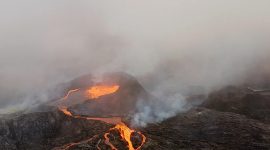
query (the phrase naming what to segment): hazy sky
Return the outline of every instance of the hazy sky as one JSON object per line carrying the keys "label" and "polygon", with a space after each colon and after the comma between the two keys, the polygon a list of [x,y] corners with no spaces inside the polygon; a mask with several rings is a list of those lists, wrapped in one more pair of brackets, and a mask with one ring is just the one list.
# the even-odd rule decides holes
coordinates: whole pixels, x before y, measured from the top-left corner
{"label": "hazy sky", "polygon": [[211,87],[233,83],[247,76],[253,70],[270,72],[268,67],[270,56],[269,42],[270,38],[270,0],[264,0],[180,0],[116,0],[112,1],[106,0],[28,0],[24,1],[16,0],[0,1],[0,107],[4,107],[8,104],[20,103],[33,100],[32,94],[37,94],[46,100],[46,94],[42,95],[43,91],[60,83],[85,73],[109,71],[125,71],[138,77],[147,88],[176,88],[187,85],[200,85]]}

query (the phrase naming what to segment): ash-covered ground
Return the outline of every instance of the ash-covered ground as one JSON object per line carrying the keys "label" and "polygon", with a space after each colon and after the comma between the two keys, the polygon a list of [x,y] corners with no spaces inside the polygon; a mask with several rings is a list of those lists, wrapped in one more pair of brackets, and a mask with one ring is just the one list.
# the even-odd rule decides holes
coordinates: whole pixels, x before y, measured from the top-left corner
{"label": "ash-covered ground", "polygon": [[[121,137],[121,131],[114,128],[114,124],[107,123],[101,120],[97,120],[87,119],[87,117],[121,117],[122,121],[129,127],[133,129],[130,139],[133,149],[151,150],[180,149],[260,149],[270,149],[270,93],[266,88],[260,89],[242,85],[240,86],[228,86],[202,97],[206,97],[202,103],[195,106],[184,112],[178,113],[174,116],[166,119],[161,122],[151,123],[144,127],[131,127],[132,114],[136,113],[136,101],[139,99],[154,100],[159,98],[151,95],[132,77],[126,74],[116,74],[109,76],[114,79],[109,81],[120,85],[119,91],[109,95],[102,96],[98,99],[94,101],[84,99],[79,95],[74,95],[64,102],[68,106],[67,110],[73,114],[72,116],[66,114],[57,107],[62,103],[56,99],[31,110],[13,114],[1,115],[0,124],[0,149],[7,150],[33,150],[66,149],[75,150],[116,149],[123,150],[130,149],[128,142]],[[63,92],[64,93],[72,89],[92,86],[93,82],[82,82],[91,76],[85,76],[74,80],[69,84]],[[193,98],[198,99],[198,96],[191,96],[187,100],[194,104]],[[71,103],[77,99],[80,103]],[[143,137],[146,137],[145,142]]]}

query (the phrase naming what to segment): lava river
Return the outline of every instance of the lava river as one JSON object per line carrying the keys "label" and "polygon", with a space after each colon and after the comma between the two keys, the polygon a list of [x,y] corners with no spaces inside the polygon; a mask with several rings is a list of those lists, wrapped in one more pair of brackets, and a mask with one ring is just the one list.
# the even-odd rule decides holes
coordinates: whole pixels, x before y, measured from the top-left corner
{"label": "lava river", "polygon": [[[141,133],[131,129],[124,123],[120,117],[103,118],[87,117],[78,115],[74,115],[69,111],[67,107],[63,106],[59,105],[61,106],[58,106],[59,110],[61,111],[68,116],[70,116],[76,118],[84,119],[89,120],[97,120],[105,122],[109,124],[111,124],[115,125],[114,127],[110,129],[107,133],[104,134],[105,142],[112,150],[117,150],[117,149],[110,141],[110,140],[109,136],[111,131],[116,130],[119,132],[122,139],[123,140],[127,142],[128,149],[131,150],[138,150],[142,147],[146,140],[146,137]],[[87,90],[86,89],[86,94],[92,99],[96,99],[100,97],[101,96],[110,94],[114,93],[119,89],[119,85],[114,85],[110,86],[106,85],[98,85],[92,87]],[[141,136],[142,140],[141,144],[135,148],[134,147],[131,138],[134,133],[138,134]],[[61,149],[68,149],[72,146],[77,145],[83,142],[91,141],[92,138],[85,141],[80,142],[76,143],[70,143],[66,145]],[[64,100],[67,99],[69,95],[80,90],[80,89],[69,90],[68,93],[60,100]],[[97,149],[101,149],[98,146]]]}

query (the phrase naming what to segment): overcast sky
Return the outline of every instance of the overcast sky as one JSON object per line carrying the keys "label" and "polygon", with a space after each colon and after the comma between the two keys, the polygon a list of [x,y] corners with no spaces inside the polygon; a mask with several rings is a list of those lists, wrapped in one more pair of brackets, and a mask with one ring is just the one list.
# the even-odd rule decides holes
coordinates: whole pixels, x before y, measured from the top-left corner
{"label": "overcast sky", "polygon": [[44,1],[38,0],[9,0],[11,1],[0,1],[0,108],[5,107],[9,104],[21,103],[25,101],[33,101],[32,95],[37,94],[46,99],[46,95],[42,96],[43,91],[59,83],[67,81],[77,76],[87,73],[94,73],[108,71],[124,71],[134,75],[150,90],[154,88],[176,88],[187,85],[200,85],[211,87],[230,84],[247,77],[252,72],[270,72],[269,66],[270,52],[269,46],[270,36],[270,0],[264,0],[179,0],[89,0],[48,0]]}

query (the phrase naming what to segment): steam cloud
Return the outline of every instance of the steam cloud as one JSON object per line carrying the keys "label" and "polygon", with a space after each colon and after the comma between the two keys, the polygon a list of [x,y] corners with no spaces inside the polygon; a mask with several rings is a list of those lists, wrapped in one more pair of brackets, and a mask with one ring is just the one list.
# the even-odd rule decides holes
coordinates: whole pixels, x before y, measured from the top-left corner
{"label": "steam cloud", "polygon": [[138,108],[138,111],[132,116],[132,120],[131,124],[134,126],[145,127],[147,124],[160,122],[168,118],[175,116],[179,112],[187,110],[191,106],[187,104],[187,103],[184,97],[180,94],[173,95],[168,97],[164,97],[164,95],[157,94],[159,95],[159,99],[154,100],[150,100],[150,101],[146,103],[146,101],[142,99],[137,102],[137,104],[136,108]]}
{"label": "steam cloud", "polygon": [[[154,92],[163,88],[164,92],[183,93],[188,90],[190,86],[201,86],[209,90],[217,88],[224,85],[240,83],[247,79],[270,75],[269,63],[270,53],[269,47],[270,31],[270,4],[268,0],[255,1],[237,0],[218,1],[210,0],[198,1],[192,0],[186,1],[182,0],[174,1],[153,0],[147,1],[129,1],[119,0],[103,2],[98,0],[84,1],[61,0],[57,1],[44,1],[30,0],[26,1],[1,1],[0,8],[0,32],[0,109],[5,112],[11,106],[15,109],[35,104],[49,99],[50,89],[58,84],[72,79],[77,76],[91,72],[96,73],[108,71],[124,71],[136,76],[147,90]],[[138,106],[142,113],[138,113],[134,121],[142,125],[149,123],[137,118],[147,118],[151,122],[159,121],[182,110],[185,103],[182,97],[168,99],[163,96],[160,103],[151,104],[143,107],[138,102]],[[148,112],[157,117],[149,118]]]}

